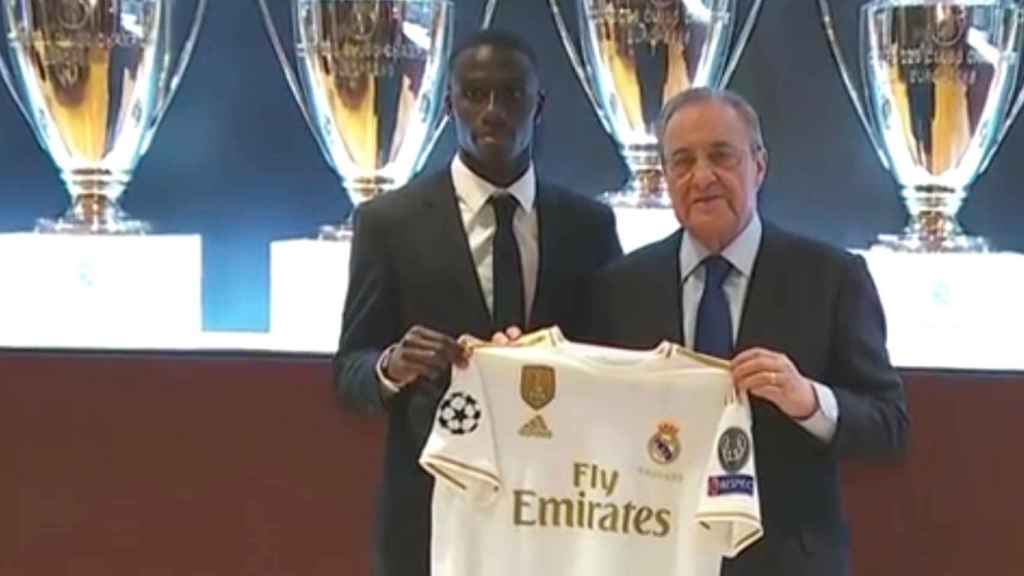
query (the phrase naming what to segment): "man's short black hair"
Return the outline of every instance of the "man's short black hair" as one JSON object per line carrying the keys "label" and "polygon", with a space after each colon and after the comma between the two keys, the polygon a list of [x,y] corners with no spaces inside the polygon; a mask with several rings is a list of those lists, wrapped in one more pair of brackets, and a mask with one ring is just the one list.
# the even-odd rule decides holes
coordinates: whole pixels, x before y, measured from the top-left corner
{"label": "man's short black hair", "polygon": [[535,73],[537,72],[538,60],[535,52],[522,36],[508,30],[493,28],[488,28],[477,32],[460,43],[452,53],[448,63],[449,70],[453,70],[459,58],[465,53],[482,46],[488,46],[506,49],[517,52],[526,57]]}

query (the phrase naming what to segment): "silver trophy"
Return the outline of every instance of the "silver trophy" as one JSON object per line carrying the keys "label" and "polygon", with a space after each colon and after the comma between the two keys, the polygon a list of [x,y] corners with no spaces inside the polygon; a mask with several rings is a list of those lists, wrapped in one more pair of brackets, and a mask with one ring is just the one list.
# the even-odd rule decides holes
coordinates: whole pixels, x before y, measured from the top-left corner
{"label": "silver trophy", "polygon": [[968,194],[968,187],[989,164],[1024,103],[1024,92],[1018,93],[1024,24],[1024,10],[1019,3],[1007,0],[873,0],[860,5],[860,55],[863,101],[845,59],[828,0],[818,0],[824,27],[843,81],[870,140],[885,167],[891,171],[902,188],[902,196],[911,218],[901,234],[879,236],[877,246],[901,252],[984,252],[990,248],[985,238],[965,235],[955,215]]}
{"label": "silver trophy", "polygon": [[578,53],[557,0],[549,0],[551,12],[573,67],[583,88],[606,130],[617,142],[631,173],[625,189],[608,193],[605,198],[613,205],[624,207],[665,207],[669,205],[655,134],[656,123],[664,103],[676,94],[691,88],[707,86],[721,87],[727,84],[751,33],[762,1],[752,0],[745,21],[734,41],[733,32],[738,16],[738,0],[574,0],[579,25],[582,59]]}
{"label": "silver trophy", "polygon": [[[421,168],[443,127],[443,98],[446,88],[447,60],[451,52],[455,13],[452,0],[289,0],[293,39],[287,50],[266,0],[258,0],[270,38],[283,68],[288,83],[326,159],[341,178],[352,202],[356,205],[379,194],[402,186]],[[343,240],[351,236],[349,222],[321,227],[321,239]],[[484,11],[484,26],[492,20],[496,0],[489,0]],[[297,63],[293,68],[290,55]]]}
{"label": "silver trophy", "polygon": [[137,164],[147,150],[187,66],[205,12],[206,0],[0,0],[6,44],[0,48],[0,74],[43,148],[50,153],[73,199],[70,209],[60,218],[38,220],[37,232],[136,234],[149,231],[148,223],[128,218],[117,204]]}

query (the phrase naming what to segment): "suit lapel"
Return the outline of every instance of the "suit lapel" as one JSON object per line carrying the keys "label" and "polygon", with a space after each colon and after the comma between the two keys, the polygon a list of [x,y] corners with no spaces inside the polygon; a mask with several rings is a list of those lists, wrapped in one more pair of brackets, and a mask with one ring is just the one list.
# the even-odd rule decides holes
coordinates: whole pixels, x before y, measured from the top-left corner
{"label": "suit lapel", "polygon": [[469,295],[469,299],[458,308],[479,335],[488,335],[491,330],[491,319],[472,257],[465,229],[459,210],[450,171],[444,169],[431,185],[425,197],[423,218],[416,219],[429,227],[426,234],[418,237],[427,239],[435,248],[427,252],[433,260],[428,269],[440,271],[445,280],[439,283],[441,290],[454,289],[456,294]]}
{"label": "suit lapel", "polygon": [[660,242],[657,249],[657,257],[658,267],[650,272],[651,288],[651,302],[656,304],[662,311],[657,315],[660,324],[659,331],[665,338],[673,342],[685,344],[683,327],[684,323],[682,304],[682,282],[679,257],[680,248],[683,234],[683,230],[679,229],[672,235]]}
{"label": "suit lapel", "polygon": [[[551,309],[552,294],[561,284],[566,264],[565,251],[569,248],[560,236],[567,228],[568,219],[560,213],[562,206],[556,189],[547,186],[538,181],[535,207],[537,211],[539,238],[539,251],[538,274],[533,302],[527,325],[531,328],[549,325],[555,321],[556,311]],[[556,224],[561,222],[561,228]]]}
{"label": "suit lapel", "polygon": [[[755,347],[779,348],[779,327],[787,325],[783,310],[800,310],[799,303],[788,303],[790,290],[787,286],[789,274],[785,244],[782,233],[765,221],[760,247],[755,262],[744,305],[736,347],[736,352]],[[764,438],[790,426],[792,421],[771,404],[759,398],[752,398],[751,406],[755,436]],[[766,457],[760,464],[769,465]]]}
{"label": "suit lapel", "polygon": [[794,309],[788,307],[785,299],[790,292],[786,286],[787,279],[786,260],[779,231],[773,226],[765,221],[760,247],[754,265],[744,304],[736,348],[737,352],[750,347],[763,345],[772,341],[772,330],[777,330],[781,323],[775,316],[777,310]]}

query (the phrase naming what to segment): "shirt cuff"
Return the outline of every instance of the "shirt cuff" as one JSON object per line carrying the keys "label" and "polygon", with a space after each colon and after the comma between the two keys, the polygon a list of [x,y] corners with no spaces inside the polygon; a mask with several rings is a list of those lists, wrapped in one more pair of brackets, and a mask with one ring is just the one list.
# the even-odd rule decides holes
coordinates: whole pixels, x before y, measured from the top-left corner
{"label": "shirt cuff", "polygon": [[384,361],[393,351],[396,345],[391,345],[380,354],[377,360],[375,368],[377,378],[381,386],[381,393],[383,398],[386,399],[400,392],[402,386],[399,382],[389,379],[386,375],[383,368]]}
{"label": "shirt cuff", "polygon": [[839,414],[838,403],[834,394],[831,389],[817,382],[812,381],[812,385],[817,398],[818,408],[811,416],[798,422],[803,428],[820,440],[826,443],[830,443],[834,437],[837,426]]}

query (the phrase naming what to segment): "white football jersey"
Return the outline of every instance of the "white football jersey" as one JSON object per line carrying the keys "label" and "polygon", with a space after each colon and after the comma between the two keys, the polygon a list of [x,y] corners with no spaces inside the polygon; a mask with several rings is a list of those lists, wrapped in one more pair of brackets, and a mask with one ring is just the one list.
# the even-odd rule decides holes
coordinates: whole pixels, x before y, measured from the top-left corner
{"label": "white football jersey", "polygon": [[451,387],[442,400],[420,462],[436,478],[432,509],[432,572],[434,576],[609,575],[718,575],[722,556],[733,556],[762,535],[748,400],[736,396],[727,365],[666,342],[651,351],[632,351],[567,342],[555,328],[523,338],[516,346],[478,346],[466,369],[453,369]]}

